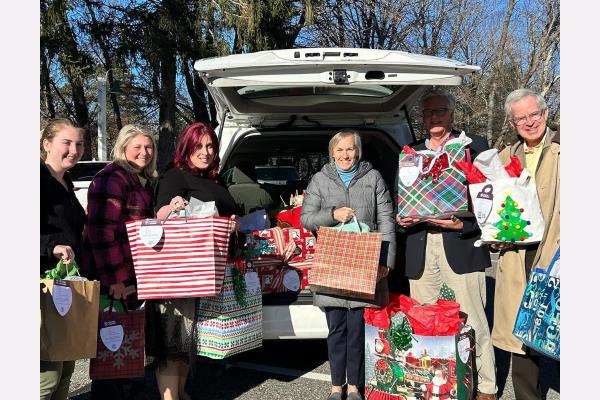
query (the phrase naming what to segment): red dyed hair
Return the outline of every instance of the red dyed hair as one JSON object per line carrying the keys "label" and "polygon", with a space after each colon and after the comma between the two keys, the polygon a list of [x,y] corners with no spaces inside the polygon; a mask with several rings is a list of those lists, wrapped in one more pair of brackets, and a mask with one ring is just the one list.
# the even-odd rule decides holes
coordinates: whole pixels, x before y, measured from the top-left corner
{"label": "red dyed hair", "polygon": [[[219,144],[217,136],[213,129],[209,124],[201,122],[195,122],[185,128],[183,132],[180,136],[177,143],[173,162],[166,169],[175,168],[187,171],[194,175],[210,179],[218,183],[224,183],[218,173],[219,165]],[[215,158],[212,165],[207,169],[203,171],[194,166],[190,159],[192,155],[196,150],[201,140],[207,134],[212,141],[212,145],[215,152]]]}

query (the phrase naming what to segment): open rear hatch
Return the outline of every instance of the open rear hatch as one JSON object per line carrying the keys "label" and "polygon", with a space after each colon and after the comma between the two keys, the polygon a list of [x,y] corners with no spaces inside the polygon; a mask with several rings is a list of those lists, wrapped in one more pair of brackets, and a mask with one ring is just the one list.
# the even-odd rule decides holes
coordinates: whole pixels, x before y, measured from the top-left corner
{"label": "open rear hatch", "polygon": [[355,117],[384,119],[391,118],[405,106],[410,106],[425,88],[434,85],[460,85],[463,76],[477,72],[480,68],[449,59],[407,53],[399,51],[364,49],[332,49],[315,48],[267,51],[198,60],[195,64],[195,69],[206,84],[215,102],[219,115],[227,121],[250,126],[257,121],[267,124],[269,120],[288,120],[290,115],[303,115],[314,120],[351,113]]}

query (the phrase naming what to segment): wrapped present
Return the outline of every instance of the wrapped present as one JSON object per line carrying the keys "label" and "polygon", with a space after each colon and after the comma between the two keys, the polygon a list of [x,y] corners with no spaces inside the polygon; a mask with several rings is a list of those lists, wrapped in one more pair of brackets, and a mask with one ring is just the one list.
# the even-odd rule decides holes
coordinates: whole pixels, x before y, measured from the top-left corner
{"label": "wrapped present", "polygon": [[535,182],[526,169],[522,169],[518,158],[513,157],[508,165],[501,164],[496,148],[481,152],[472,164],[465,162],[457,163],[457,167],[462,169],[468,173],[470,195],[474,213],[478,224],[481,230],[481,243],[506,242],[524,244],[536,243],[542,240],[544,229],[544,223]]}
{"label": "wrapped present", "polygon": [[289,260],[291,263],[314,258],[315,247],[316,239],[312,232],[302,227],[298,228],[293,227],[291,228],[283,228],[284,241],[288,243],[292,240],[296,245],[293,255]]}
{"label": "wrapped present", "polygon": [[[443,323],[439,325],[441,336],[436,329],[431,331],[432,335],[415,334],[409,317],[401,309],[408,310],[419,305],[414,304],[406,309],[407,302],[402,306],[398,295],[390,294],[390,303],[385,307],[377,309],[365,308],[365,397],[371,400],[440,399],[451,399],[470,400],[473,389],[474,330],[469,326],[463,324],[457,319],[458,323],[452,323],[452,329],[442,328]],[[447,310],[442,307],[439,311],[440,315],[447,314]],[[446,335],[450,331],[455,331],[453,335]],[[423,320],[421,325],[427,322]]]}
{"label": "wrapped present", "polygon": [[232,221],[227,217],[211,216],[199,218],[174,218],[163,221],[155,220],[135,220],[126,223],[137,282],[137,294],[139,299],[182,298],[217,295],[221,290],[225,268]]}
{"label": "wrapped present", "polygon": [[46,361],[70,361],[95,357],[97,348],[100,282],[84,280],[64,280],[40,279],[40,311],[41,315],[40,334],[40,359]]}
{"label": "wrapped present", "polygon": [[398,214],[404,217],[425,218],[429,217],[442,218],[454,215],[460,215],[468,212],[468,199],[465,172],[455,167],[454,162],[465,159],[468,154],[467,146],[471,141],[463,131],[458,138],[453,138],[447,141],[440,152],[435,152],[428,150],[416,151],[406,145],[399,157],[399,165],[398,194],[397,198],[398,206]]}
{"label": "wrapped present", "polygon": [[560,276],[559,272],[560,258],[560,249],[559,247],[548,269],[537,268],[532,272],[520,305],[514,327],[513,334],[527,346],[556,360],[560,360]]}
{"label": "wrapped present", "polygon": [[90,359],[89,376],[91,380],[132,378],[144,376],[144,346],[145,310],[128,310],[125,302],[121,300],[121,306],[124,311],[114,311],[112,298],[106,311],[99,314],[99,331],[96,357]]}
{"label": "wrapped present", "polygon": [[[244,253],[245,257],[254,260],[269,260],[276,259],[282,261],[291,257],[296,250],[296,246],[295,241],[287,239],[283,229],[278,227],[256,231],[251,234],[246,235],[246,242],[244,245]],[[291,236],[288,233],[288,238]]]}
{"label": "wrapped present", "polygon": [[318,240],[316,246],[312,269],[308,278],[311,290],[320,293],[329,293],[371,300],[375,299],[375,292],[382,241],[382,234],[377,232],[362,232],[358,233],[341,231],[337,228],[320,227],[317,233]]}
{"label": "wrapped present", "polygon": [[288,265],[293,268],[299,273],[301,277],[300,286],[300,290],[304,290],[309,288],[309,274],[313,264],[313,258],[303,261],[289,262]]}
{"label": "wrapped present", "polygon": [[220,359],[262,346],[262,297],[257,278],[254,271],[246,270],[242,261],[233,266],[228,264],[221,293],[214,297],[204,297],[197,300],[197,326],[198,342],[197,354],[211,358]]}

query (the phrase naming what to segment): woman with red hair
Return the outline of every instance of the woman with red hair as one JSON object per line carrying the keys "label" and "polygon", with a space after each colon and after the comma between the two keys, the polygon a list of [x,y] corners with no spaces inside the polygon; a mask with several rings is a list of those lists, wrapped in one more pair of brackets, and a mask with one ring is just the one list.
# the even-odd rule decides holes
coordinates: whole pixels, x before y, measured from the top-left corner
{"label": "woman with red hair", "polygon": [[[228,216],[235,219],[235,202],[224,185],[219,173],[219,145],[217,136],[210,125],[198,121],[186,127],[177,143],[174,159],[159,178],[156,194],[156,202],[157,218],[164,219],[172,212],[176,212],[184,208],[192,197],[205,202],[214,201],[220,216]],[[163,400],[191,399],[185,391],[185,386],[191,362],[196,354],[196,298],[184,298],[182,299],[164,299],[150,303],[149,325],[153,327],[147,336],[147,355],[153,358],[159,391]]]}

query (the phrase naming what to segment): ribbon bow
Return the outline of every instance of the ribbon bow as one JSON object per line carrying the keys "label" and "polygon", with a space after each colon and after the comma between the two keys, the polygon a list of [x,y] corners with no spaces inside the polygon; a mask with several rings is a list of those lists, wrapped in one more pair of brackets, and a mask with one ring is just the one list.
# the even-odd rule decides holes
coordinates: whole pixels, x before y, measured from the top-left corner
{"label": "ribbon bow", "polygon": [[424,180],[431,176],[432,178],[432,183],[438,183],[441,172],[448,168],[449,168],[449,161],[448,154],[444,152],[434,157],[428,156],[424,156],[424,165],[428,165],[427,170],[424,170],[421,177]]}

